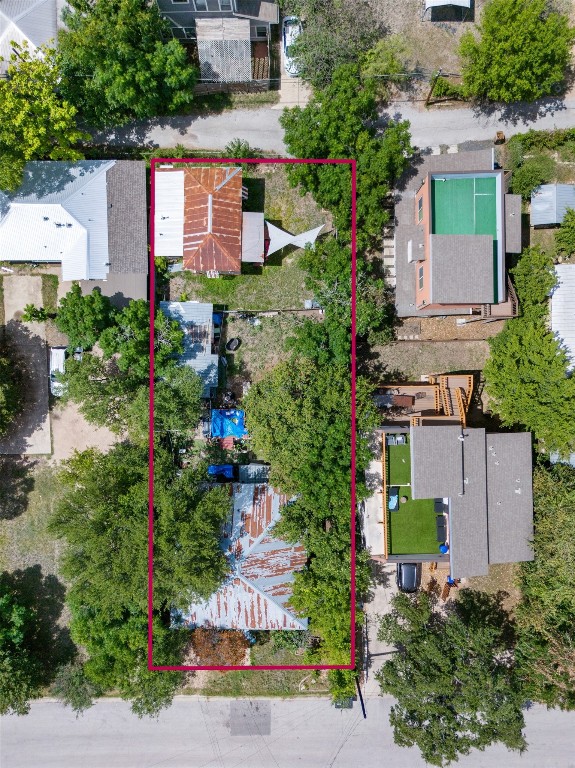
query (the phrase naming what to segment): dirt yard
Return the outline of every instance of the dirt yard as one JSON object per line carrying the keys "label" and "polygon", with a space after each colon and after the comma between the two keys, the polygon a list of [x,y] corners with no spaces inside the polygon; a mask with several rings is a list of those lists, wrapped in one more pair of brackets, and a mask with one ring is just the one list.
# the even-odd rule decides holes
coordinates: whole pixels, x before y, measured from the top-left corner
{"label": "dirt yard", "polygon": [[489,356],[489,346],[486,340],[468,340],[464,341],[449,341],[441,342],[419,341],[413,342],[401,341],[381,347],[374,348],[374,357],[370,367],[379,374],[382,380],[390,376],[397,380],[419,380],[422,375],[446,373],[453,371],[477,371],[483,369]]}
{"label": "dirt yard", "polygon": [[53,465],[68,458],[76,451],[82,451],[93,447],[105,452],[118,440],[118,436],[106,428],[99,427],[89,424],[79,411],[77,405],[71,402],[63,406],[60,402],[55,406],[51,414],[53,452],[49,462]]}

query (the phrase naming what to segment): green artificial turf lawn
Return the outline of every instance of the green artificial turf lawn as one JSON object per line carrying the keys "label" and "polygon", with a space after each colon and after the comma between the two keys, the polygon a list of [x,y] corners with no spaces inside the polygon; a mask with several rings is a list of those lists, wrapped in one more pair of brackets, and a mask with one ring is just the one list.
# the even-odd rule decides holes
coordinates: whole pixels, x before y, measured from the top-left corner
{"label": "green artificial turf lawn", "polygon": [[389,459],[389,472],[388,485],[409,485],[411,481],[410,464],[410,448],[408,444],[402,445],[388,446],[387,448]]}
{"label": "green artificial turf lawn", "polygon": [[405,487],[399,489],[399,497],[407,496],[408,502],[400,503],[397,511],[388,511],[390,542],[390,554],[429,554],[438,552],[439,545],[436,539],[436,530],[434,504],[434,500],[412,500],[410,490]]}

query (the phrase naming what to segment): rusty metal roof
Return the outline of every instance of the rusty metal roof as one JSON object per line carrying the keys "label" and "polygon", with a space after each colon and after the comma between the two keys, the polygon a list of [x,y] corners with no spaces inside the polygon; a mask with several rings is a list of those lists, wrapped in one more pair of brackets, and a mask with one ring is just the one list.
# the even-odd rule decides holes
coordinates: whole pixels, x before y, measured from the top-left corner
{"label": "rusty metal roof", "polygon": [[272,529],[280,518],[280,510],[288,501],[287,497],[266,484],[237,484],[229,486],[233,501],[232,510],[223,531],[222,545],[230,564],[230,574],[223,586],[206,601],[192,604],[181,619],[185,625],[199,626],[204,625],[244,630],[307,629],[307,620],[295,616],[289,604],[295,571],[303,569],[308,555],[300,544],[292,545],[273,537]]}
{"label": "rusty metal roof", "polygon": [[204,167],[191,167],[184,170],[184,220],[183,245],[184,267],[192,271],[203,273],[213,271],[224,273],[241,274],[242,186],[242,173],[240,168]]}

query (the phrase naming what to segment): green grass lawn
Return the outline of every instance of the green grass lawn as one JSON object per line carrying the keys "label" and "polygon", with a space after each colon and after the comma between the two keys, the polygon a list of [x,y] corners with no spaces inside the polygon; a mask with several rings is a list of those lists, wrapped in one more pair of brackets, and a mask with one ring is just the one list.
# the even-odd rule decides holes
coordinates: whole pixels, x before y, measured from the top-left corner
{"label": "green grass lawn", "polygon": [[438,552],[438,543],[436,539],[436,530],[434,504],[434,500],[412,500],[410,488],[402,487],[399,492],[399,497],[406,496],[409,501],[399,504],[398,510],[388,511],[389,535],[390,540],[389,545],[390,553],[395,555],[404,554],[426,554]]}
{"label": "green grass lawn", "polygon": [[388,481],[389,485],[409,485],[411,481],[410,466],[410,448],[408,444],[403,445],[387,446],[387,452],[389,465],[389,472]]}
{"label": "green grass lawn", "polygon": [[[201,695],[216,696],[288,696],[316,694],[326,694],[328,690],[325,679],[310,674],[310,670],[252,670],[248,668],[246,671],[212,672],[208,673],[206,683],[201,690]],[[251,661],[253,665],[300,665],[304,663],[302,657],[287,649],[274,651],[271,642],[260,645],[254,645],[251,650]]]}

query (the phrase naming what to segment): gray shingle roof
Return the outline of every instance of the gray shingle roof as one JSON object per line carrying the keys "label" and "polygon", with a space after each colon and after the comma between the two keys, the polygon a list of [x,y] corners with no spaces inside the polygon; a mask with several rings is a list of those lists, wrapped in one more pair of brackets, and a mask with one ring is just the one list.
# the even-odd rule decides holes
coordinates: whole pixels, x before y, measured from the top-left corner
{"label": "gray shingle roof", "polygon": [[412,494],[414,499],[427,499],[454,496],[463,491],[463,445],[461,439],[461,426],[422,426],[410,428],[411,460],[411,478]]}
{"label": "gray shingle roof", "polygon": [[456,495],[450,496],[450,546],[451,574],[453,578],[457,578],[484,575],[488,573],[488,541],[485,436],[485,429],[466,429],[463,433],[465,438],[463,445],[464,454],[463,463],[463,496]]}
{"label": "gray shingle roof", "polygon": [[506,253],[520,253],[522,250],[521,205],[522,201],[520,195],[505,194],[504,202],[505,216],[505,247]]}
{"label": "gray shingle roof", "polygon": [[533,534],[532,450],[530,433],[500,434],[487,434],[486,446],[488,509],[488,542],[490,563],[505,563],[532,560],[534,555],[530,542]]}
{"label": "gray shingle roof", "polygon": [[114,166],[107,173],[108,225],[108,240],[110,272],[118,274],[133,273],[148,274],[148,266],[146,170],[144,161],[115,161]]}
{"label": "gray shingle roof", "polygon": [[431,291],[431,304],[436,302],[449,304],[464,303],[488,303],[494,301],[494,272],[493,239],[491,235],[434,235],[430,235]]}

